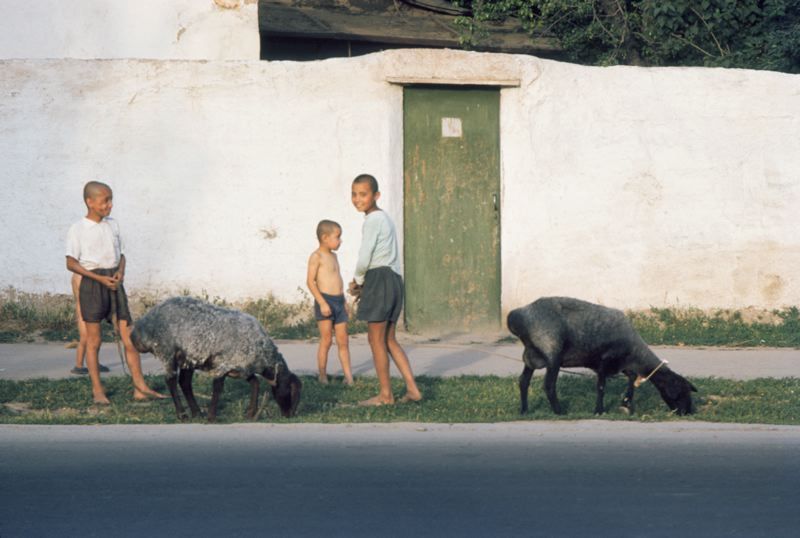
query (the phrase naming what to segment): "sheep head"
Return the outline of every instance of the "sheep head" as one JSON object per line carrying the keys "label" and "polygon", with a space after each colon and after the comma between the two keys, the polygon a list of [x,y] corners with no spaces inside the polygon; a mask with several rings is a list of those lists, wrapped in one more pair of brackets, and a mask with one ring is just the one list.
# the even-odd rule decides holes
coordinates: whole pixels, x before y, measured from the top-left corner
{"label": "sheep head", "polygon": [[153,346],[148,337],[146,329],[141,321],[135,324],[130,336],[132,344],[139,353],[149,353],[153,352]]}
{"label": "sheep head", "polygon": [[679,415],[688,415],[694,412],[691,393],[698,391],[690,382],[678,374],[666,368],[663,368],[654,374],[651,380],[653,384],[657,389],[665,403],[674,411]]}
{"label": "sheep head", "polygon": [[299,378],[287,369],[284,363],[279,362],[275,365],[271,376],[266,369],[263,376],[271,386],[272,395],[279,407],[282,415],[286,418],[290,418],[295,415],[300,399],[302,384]]}

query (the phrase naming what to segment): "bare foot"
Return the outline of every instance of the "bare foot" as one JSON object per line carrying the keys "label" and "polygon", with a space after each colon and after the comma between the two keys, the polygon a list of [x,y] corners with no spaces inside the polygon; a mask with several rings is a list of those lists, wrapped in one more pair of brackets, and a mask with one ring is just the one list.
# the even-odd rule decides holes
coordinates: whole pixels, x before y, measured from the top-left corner
{"label": "bare foot", "polygon": [[400,403],[419,402],[423,399],[421,393],[417,392],[416,394],[411,394],[407,393],[400,399]]}
{"label": "bare foot", "polygon": [[111,403],[105,395],[104,395],[100,397],[95,396],[93,399],[93,403],[96,405],[106,406],[111,404],[109,403]]}
{"label": "bare foot", "polygon": [[358,405],[362,407],[373,407],[387,405],[391,405],[395,403],[393,398],[389,400],[385,400],[379,395],[368,399],[358,402]]}
{"label": "bare foot", "polygon": [[327,375],[319,375],[318,380],[320,384],[325,385],[329,384],[329,381]]}
{"label": "bare foot", "polygon": [[353,386],[354,382],[352,377],[348,378],[345,378],[344,383],[347,386]]}
{"label": "bare foot", "polygon": [[400,403],[417,402],[421,402],[422,400],[422,394],[418,393],[414,395],[406,393],[401,399],[400,397]]}
{"label": "bare foot", "polygon": [[148,388],[147,390],[143,391],[134,387],[133,394],[133,399],[136,401],[146,401],[152,399],[165,399],[169,397],[152,390]]}

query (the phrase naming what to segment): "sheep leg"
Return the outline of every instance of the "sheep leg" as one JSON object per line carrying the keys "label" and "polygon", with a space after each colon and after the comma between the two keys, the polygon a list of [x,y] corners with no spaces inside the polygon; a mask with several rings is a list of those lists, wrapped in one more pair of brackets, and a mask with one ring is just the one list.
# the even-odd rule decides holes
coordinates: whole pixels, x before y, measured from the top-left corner
{"label": "sheep leg", "polygon": [[636,373],[629,371],[624,372],[628,379],[628,383],[626,391],[621,403],[622,409],[626,414],[634,414],[634,397],[635,381],[637,377]]}
{"label": "sheep leg", "polygon": [[184,408],[180,400],[177,388],[177,384],[178,378],[177,374],[166,375],[166,383],[169,389],[176,411],[177,416],[179,420],[184,421],[188,419]]}
{"label": "sheep leg", "polygon": [[525,414],[528,409],[528,392],[530,383],[534,370],[526,365],[522,373],[519,378],[520,402],[521,402],[520,409],[520,414]]}
{"label": "sheep leg", "polygon": [[216,422],[217,408],[220,396],[224,387],[225,376],[224,376],[213,379],[213,386],[212,395],[208,410],[208,422]]}
{"label": "sheep leg", "polygon": [[194,369],[181,369],[179,376],[179,384],[190,409],[192,418],[202,415],[201,411],[196,401],[193,391],[193,386],[192,384]]}
{"label": "sheep leg", "polygon": [[560,367],[560,363],[552,363],[548,361],[548,364],[545,376],[544,385],[544,390],[552,409],[555,414],[562,414],[562,410],[556,392],[556,383]]}
{"label": "sheep leg", "polygon": [[606,379],[606,375],[602,368],[597,371],[597,392],[595,409],[594,413],[597,415],[602,415],[604,412],[604,398]]}
{"label": "sheep leg", "polygon": [[250,420],[256,419],[255,418],[257,410],[257,406],[260,389],[260,384],[258,379],[254,374],[247,379],[250,384],[251,388],[250,400],[249,405],[246,411],[246,418]]}

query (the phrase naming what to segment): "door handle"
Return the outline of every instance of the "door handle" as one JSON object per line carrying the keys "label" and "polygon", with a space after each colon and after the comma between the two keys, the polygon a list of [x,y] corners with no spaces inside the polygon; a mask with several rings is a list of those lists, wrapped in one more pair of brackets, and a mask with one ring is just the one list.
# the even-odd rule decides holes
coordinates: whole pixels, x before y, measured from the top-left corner
{"label": "door handle", "polygon": [[498,211],[498,194],[496,193],[492,193],[492,200],[494,211]]}

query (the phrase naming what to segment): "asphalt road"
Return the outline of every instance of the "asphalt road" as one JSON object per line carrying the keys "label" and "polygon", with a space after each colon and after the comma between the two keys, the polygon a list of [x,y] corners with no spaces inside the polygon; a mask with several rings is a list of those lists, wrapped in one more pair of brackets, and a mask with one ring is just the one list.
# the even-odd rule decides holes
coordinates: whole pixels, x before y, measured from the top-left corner
{"label": "asphalt road", "polygon": [[796,536],[800,525],[800,427],[723,425],[689,422],[652,424],[597,421],[465,425],[293,425],[40,427],[36,426],[0,426],[0,534],[3,538],[49,536],[734,536]]}

